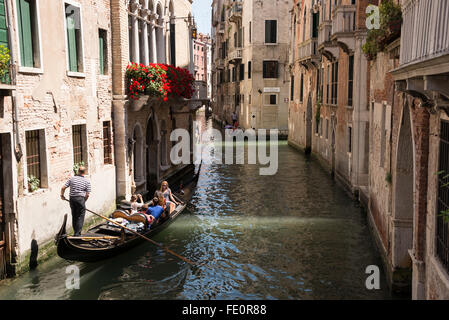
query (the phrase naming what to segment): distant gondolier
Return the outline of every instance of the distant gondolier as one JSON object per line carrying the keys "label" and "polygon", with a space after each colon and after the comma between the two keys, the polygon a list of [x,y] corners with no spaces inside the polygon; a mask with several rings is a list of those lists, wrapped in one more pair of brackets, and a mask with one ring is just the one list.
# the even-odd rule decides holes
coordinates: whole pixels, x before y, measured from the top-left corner
{"label": "distant gondolier", "polygon": [[69,179],[61,189],[61,199],[66,200],[64,195],[66,188],[70,187],[70,204],[72,215],[72,224],[74,231],[74,236],[80,236],[81,232],[84,222],[85,212],[86,210],[85,203],[88,199],[91,191],[91,184],[84,176],[86,172],[86,168],[82,166],[78,169],[78,174]]}

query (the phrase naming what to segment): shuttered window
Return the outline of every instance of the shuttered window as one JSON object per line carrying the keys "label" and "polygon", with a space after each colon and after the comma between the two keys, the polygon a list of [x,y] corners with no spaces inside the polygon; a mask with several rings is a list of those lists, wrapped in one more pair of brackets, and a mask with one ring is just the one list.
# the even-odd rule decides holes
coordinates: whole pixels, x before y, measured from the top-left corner
{"label": "shuttered window", "polygon": [[353,87],[354,69],[354,56],[352,55],[350,56],[349,57],[349,61],[348,80],[348,106],[352,106],[353,104]]}
{"label": "shuttered window", "polygon": [[17,5],[18,29],[19,37],[20,59],[21,65],[25,67],[35,67],[34,58],[34,50],[33,31],[32,29],[35,25],[34,21],[35,13],[35,5],[34,0],[17,0]]}
{"label": "shuttered window", "polygon": [[[6,20],[6,14],[4,0],[0,0],[0,46],[2,46],[9,49],[8,32]],[[1,83],[10,83],[9,73],[2,78],[0,80]]]}
{"label": "shuttered window", "polygon": [[81,30],[81,26],[80,9],[72,5],[66,4],[65,7],[66,21],[67,43],[68,57],[69,67],[69,71],[74,72],[83,72],[82,57]]}
{"label": "shuttered window", "polygon": [[27,158],[26,156],[27,164],[27,173],[28,177],[33,176],[41,181],[41,168],[40,147],[39,130],[34,130],[32,131],[26,131],[25,136],[26,134],[26,146]]}
{"label": "shuttered window", "polygon": [[250,60],[248,63],[248,79],[251,79],[252,73],[252,63]]}
{"label": "shuttered window", "polygon": [[265,43],[276,43],[277,41],[277,20],[266,20],[265,23]]}
{"label": "shuttered window", "polygon": [[105,30],[99,29],[99,72],[102,76],[103,75],[107,74],[107,33]]}

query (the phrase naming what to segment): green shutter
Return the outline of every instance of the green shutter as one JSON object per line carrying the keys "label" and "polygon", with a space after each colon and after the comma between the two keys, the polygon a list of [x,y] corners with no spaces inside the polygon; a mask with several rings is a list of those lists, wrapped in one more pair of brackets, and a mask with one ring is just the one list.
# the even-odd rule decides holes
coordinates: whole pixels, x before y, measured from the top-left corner
{"label": "green shutter", "polygon": [[99,62],[100,74],[104,75],[105,74],[104,65],[104,39],[102,36],[101,32],[99,32]]}
{"label": "green shutter", "polygon": [[31,23],[31,6],[29,0],[17,0],[17,7],[19,12],[18,17],[19,33],[20,47],[21,61],[21,65],[27,67],[34,67],[33,48],[32,36]]}
{"label": "green shutter", "polygon": [[[6,17],[4,0],[0,0],[0,45],[5,47],[9,49],[8,29],[7,28]],[[6,73],[4,77],[0,79],[0,82],[3,83],[9,84],[10,80],[9,73]]]}
{"label": "green shutter", "polygon": [[67,15],[66,19],[67,27],[67,37],[69,56],[69,70],[73,72],[78,72],[77,52],[76,35],[75,27],[75,23],[74,19],[72,15]]}

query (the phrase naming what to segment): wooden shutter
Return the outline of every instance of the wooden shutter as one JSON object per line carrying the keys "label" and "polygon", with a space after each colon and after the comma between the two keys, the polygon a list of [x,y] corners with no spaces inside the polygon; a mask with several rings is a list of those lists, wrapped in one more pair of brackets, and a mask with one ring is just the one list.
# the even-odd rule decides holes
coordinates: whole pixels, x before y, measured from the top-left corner
{"label": "wooden shutter", "polygon": [[74,14],[72,13],[73,14],[69,14],[66,16],[67,32],[67,40],[68,44],[67,44],[69,56],[69,70],[73,72],[78,72],[77,53],[76,35],[75,26]]}
{"label": "wooden shutter", "polygon": [[21,65],[27,67],[34,67],[33,48],[32,34],[31,25],[31,5],[30,0],[17,0],[18,14],[19,36],[20,47],[21,61]]}
{"label": "wooden shutter", "polygon": [[[0,45],[4,46],[4,47],[9,49],[9,45],[8,32],[6,20],[6,14],[4,0],[0,0]],[[8,72],[0,81],[3,83],[10,83],[9,73]]]}
{"label": "wooden shutter", "polygon": [[104,39],[101,30],[99,32],[99,69],[100,74],[104,75],[105,73],[104,62]]}

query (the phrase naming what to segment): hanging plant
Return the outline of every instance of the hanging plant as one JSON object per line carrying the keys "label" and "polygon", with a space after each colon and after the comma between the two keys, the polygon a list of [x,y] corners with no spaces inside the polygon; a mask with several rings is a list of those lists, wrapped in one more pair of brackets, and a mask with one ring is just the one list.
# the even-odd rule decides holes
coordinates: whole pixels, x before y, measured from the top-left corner
{"label": "hanging plant", "polygon": [[129,82],[130,99],[137,100],[142,95],[146,95],[159,98],[166,101],[171,97],[180,97],[188,99],[191,99],[194,91],[193,86],[194,78],[189,71],[189,70],[164,64],[150,64],[148,67],[142,64],[132,63],[127,66],[126,76]]}
{"label": "hanging plant", "polygon": [[0,45],[0,78],[1,82],[4,82],[5,79],[4,79],[7,74],[8,74],[10,62],[10,57],[9,50],[6,46],[2,45]]}
{"label": "hanging plant", "polygon": [[401,6],[392,0],[386,0],[381,3],[379,7],[380,19],[380,29],[372,29],[368,31],[366,42],[362,47],[362,50],[365,54],[368,60],[371,60],[375,58],[378,52],[385,50],[386,46],[400,36],[402,21],[402,15]]}

